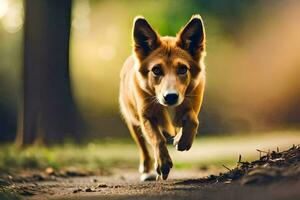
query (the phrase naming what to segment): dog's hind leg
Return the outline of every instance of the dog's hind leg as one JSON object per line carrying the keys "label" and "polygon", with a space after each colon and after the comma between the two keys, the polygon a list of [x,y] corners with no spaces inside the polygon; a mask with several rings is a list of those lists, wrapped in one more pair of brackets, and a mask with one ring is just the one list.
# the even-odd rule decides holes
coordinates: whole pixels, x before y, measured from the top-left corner
{"label": "dog's hind leg", "polygon": [[133,125],[131,123],[127,123],[128,127],[133,138],[138,146],[139,150],[140,158],[139,172],[141,173],[141,178],[140,176],[141,181],[148,181],[155,180],[156,176],[153,174],[151,174],[151,173],[153,166],[152,160],[149,152],[147,146],[145,138],[143,136],[139,126]]}

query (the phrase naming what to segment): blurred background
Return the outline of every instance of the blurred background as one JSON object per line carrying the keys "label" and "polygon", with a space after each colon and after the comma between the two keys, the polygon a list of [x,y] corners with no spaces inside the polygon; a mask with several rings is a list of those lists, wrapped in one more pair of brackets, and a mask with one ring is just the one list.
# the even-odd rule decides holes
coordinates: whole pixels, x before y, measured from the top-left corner
{"label": "blurred background", "polygon": [[[300,28],[299,24],[300,14],[300,1],[270,1],[248,0],[244,1],[234,0],[226,1],[192,0],[186,1],[158,0],[73,0],[72,5],[70,36],[70,59],[69,72],[71,92],[81,120],[84,125],[84,131],[77,134],[80,141],[88,141],[105,137],[114,138],[130,137],[119,113],[118,98],[119,72],[125,59],[130,55],[132,50],[131,31],[133,18],[137,15],[143,15],[160,34],[174,36],[193,14],[200,13],[205,23],[207,38],[207,84],[204,102],[200,116],[199,135],[253,134],[264,131],[298,129],[300,120]],[[0,0],[0,142],[13,141],[16,137],[22,104],[23,84],[24,48],[25,10],[25,3],[21,0]],[[69,135],[58,139],[73,138]]]}

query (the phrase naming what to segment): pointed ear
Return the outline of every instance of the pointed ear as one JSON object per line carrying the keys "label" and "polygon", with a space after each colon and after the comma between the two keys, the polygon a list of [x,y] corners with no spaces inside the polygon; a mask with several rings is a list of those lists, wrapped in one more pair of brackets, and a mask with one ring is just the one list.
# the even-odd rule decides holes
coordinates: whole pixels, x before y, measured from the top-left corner
{"label": "pointed ear", "polygon": [[144,59],[146,57],[154,50],[160,45],[159,35],[155,32],[145,18],[139,16],[135,18],[133,28],[134,49],[135,52],[140,59]]}
{"label": "pointed ear", "polygon": [[177,36],[177,45],[183,49],[189,52],[192,56],[192,57],[199,58],[200,54],[204,49],[205,51],[205,31],[202,19],[200,15],[194,15],[181,31],[179,33]]}

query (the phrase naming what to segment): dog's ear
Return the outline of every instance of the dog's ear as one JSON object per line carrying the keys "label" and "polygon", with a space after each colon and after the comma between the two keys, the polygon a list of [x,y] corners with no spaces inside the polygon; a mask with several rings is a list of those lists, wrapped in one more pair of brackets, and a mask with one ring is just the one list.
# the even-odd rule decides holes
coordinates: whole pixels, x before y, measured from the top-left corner
{"label": "dog's ear", "polygon": [[139,16],[135,18],[133,28],[134,49],[135,52],[140,59],[143,59],[149,55],[151,51],[155,50],[160,44],[159,36],[152,28],[145,18]]}
{"label": "dog's ear", "polygon": [[191,56],[197,59],[199,58],[201,52],[205,50],[205,32],[204,25],[202,19],[200,15],[194,15],[190,20],[179,33],[177,36],[177,45],[181,48],[189,52]]}

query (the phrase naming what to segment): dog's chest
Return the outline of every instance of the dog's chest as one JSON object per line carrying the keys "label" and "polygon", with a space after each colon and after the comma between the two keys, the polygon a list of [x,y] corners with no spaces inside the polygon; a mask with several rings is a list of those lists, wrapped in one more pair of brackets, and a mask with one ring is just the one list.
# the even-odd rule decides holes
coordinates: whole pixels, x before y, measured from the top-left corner
{"label": "dog's chest", "polygon": [[170,123],[166,126],[169,128],[165,129],[169,131],[166,131],[173,134],[170,134],[174,136],[177,135],[177,133],[179,133],[181,129],[181,125],[179,121],[178,120],[178,116],[176,112],[176,108],[168,108],[166,109],[168,113],[167,121]]}
{"label": "dog's chest", "polygon": [[172,122],[174,124],[176,116],[176,112],[175,108],[171,107],[168,107],[167,109],[170,119]]}

